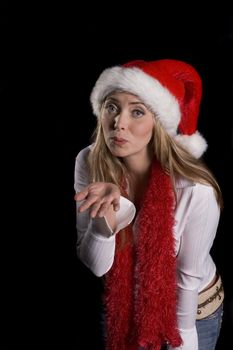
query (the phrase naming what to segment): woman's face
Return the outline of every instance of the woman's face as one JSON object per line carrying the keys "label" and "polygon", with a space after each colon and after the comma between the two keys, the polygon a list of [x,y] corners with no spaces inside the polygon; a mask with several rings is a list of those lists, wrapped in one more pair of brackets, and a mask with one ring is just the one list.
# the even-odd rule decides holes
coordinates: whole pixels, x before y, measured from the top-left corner
{"label": "woman's face", "polygon": [[144,155],[148,155],[148,145],[152,137],[154,125],[154,115],[137,96],[123,92],[115,92],[108,96],[104,103],[102,112],[101,119],[105,141],[109,149],[114,156],[126,158],[127,157],[136,156],[139,158]]}

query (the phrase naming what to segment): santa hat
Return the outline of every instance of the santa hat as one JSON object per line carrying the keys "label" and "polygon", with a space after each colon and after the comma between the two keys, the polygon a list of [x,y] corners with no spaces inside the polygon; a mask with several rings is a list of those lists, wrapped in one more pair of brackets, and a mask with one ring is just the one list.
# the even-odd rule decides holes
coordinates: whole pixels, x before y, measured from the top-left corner
{"label": "santa hat", "polygon": [[98,79],[91,93],[91,102],[94,114],[99,117],[101,106],[106,96],[116,90],[128,92],[138,96],[155,114],[168,134],[173,137],[196,158],[201,157],[207,147],[206,141],[203,137],[197,130],[197,126],[200,103],[202,95],[202,84],[200,76],[192,66],[184,62],[170,59],[165,59],[149,62],[140,60],[132,61],[121,66],[115,66],[104,70]]}

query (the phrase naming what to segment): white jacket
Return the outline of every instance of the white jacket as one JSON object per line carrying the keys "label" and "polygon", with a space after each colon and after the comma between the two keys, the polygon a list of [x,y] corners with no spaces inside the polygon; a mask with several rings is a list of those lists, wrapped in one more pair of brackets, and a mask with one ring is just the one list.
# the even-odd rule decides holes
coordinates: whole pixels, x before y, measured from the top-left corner
{"label": "white jacket", "polygon": [[[198,299],[198,293],[204,289],[212,280],[216,272],[216,267],[211,257],[210,252],[216,233],[218,225],[220,212],[212,187],[197,183],[193,183],[183,178],[179,178],[176,182],[177,200],[177,204],[175,212],[175,219],[174,236],[176,245],[177,265],[178,299],[177,313],[179,330],[184,344],[176,350],[198,350],[197,334],[195,325]],[[115,237],[118,232],[132,221],[136,213],[135,207],[133,203],[127,199],[121,196],[120,201],[120,210],[116,213],[117,227],[113,233],[105,218],[99,218],[91,219],[87,210],[83,213],[77,213],[77,253],[80,259],[95,275],[100,276],[104,275],[111,267],[114,261],[115,245]],[[87,147],[77,154],[75,169],[75,183],[74,187],[76,192],[80,191],[83,187],[90,183],[88,171],[86,165],[86,158],[91,148]],[[77,202],[77,209],[81,203]],[[169,346],[169,350],[175,349]]]}

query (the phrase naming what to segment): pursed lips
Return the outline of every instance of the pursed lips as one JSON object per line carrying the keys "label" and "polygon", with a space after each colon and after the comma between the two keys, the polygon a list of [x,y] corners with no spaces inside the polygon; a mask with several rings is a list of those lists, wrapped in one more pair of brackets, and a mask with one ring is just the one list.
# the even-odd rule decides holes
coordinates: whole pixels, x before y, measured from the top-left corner
{"label": "pursed lips", "polygon": [[120,144],[124,144],[128,142],[128,140],[124,138],[120,137],[118,137],[115,136],[110,138],[114,143]]}

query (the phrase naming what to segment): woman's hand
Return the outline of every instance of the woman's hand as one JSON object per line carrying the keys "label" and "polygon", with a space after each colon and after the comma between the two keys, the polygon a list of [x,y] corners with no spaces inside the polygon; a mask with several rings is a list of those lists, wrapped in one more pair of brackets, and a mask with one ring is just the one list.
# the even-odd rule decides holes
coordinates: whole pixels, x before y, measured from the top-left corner
{"label": "woman's hand", "polygon": [[120,207],[119,203],[120,199],[120,191],[116,184],[111,183],[101,182],[94,182],[83,188],[82,191],[76,193],[75,197],[74,197],[76,201],[83,201],[79,208],[79,212],[83,212],[88,209],[90,210],[90,214],[92,218],[98,217],[102,217],[110,213],[108,211],[117,211]]}

